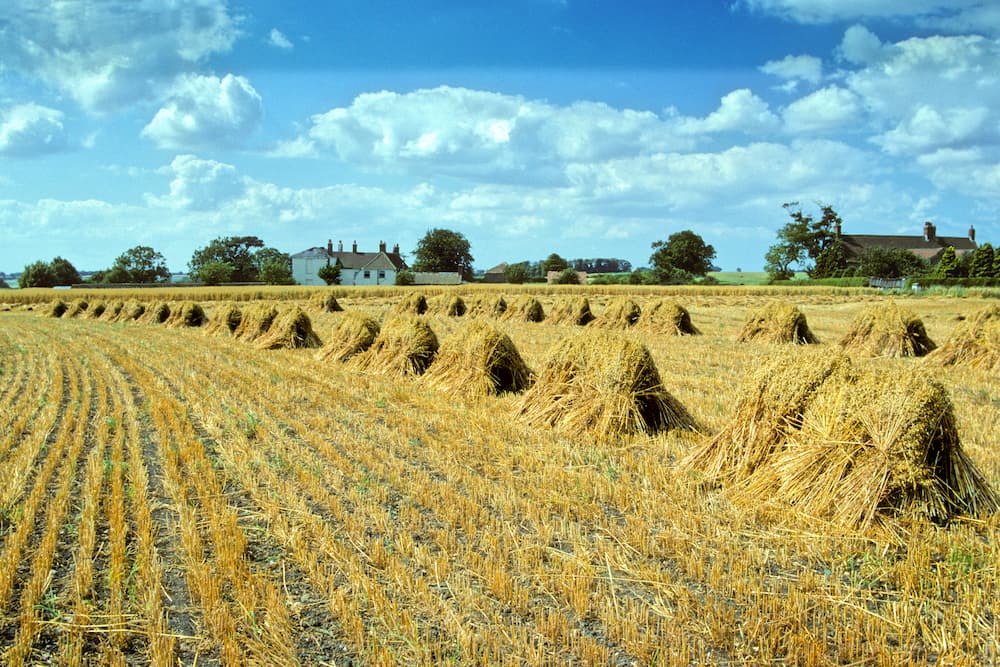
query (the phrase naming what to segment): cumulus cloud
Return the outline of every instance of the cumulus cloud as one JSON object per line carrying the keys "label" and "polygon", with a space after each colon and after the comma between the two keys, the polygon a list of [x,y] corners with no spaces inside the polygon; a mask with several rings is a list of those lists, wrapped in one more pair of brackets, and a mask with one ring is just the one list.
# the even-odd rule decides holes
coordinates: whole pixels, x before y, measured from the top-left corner
{"label": "cumulus cloud", "polygon": [[63,123],[63,113],[57,110],[31,103],[14,106],[6,110],[0,109],[0,155],[23,156],[27,157],[64,150],[68,144],[66,133]]}
{"label": "cumulus cloud", "polygon": [[854,25],[847,29],[838,50],[841,56],[849,62],[860,65],[878,62],[884,55],[883,43],[875,34],[862,25]]}
{"label": "cumulus cloud", "polygon": [[229,74],[222,79],[212,76],[182,76],[171,89],[167,104],[158,111],[150,122],[142,131],[142,135],[156,143],[161,148],[183,149],[210,146],[233,146],[243,144],[258,127],[262,114],[262,102],[258,93],[246,78]]}
{"label": "cumulus cloud", "polygon": [[817,57],[806,55],[791,55],[779,60],[769,61],[759,68],[763,72],[778,77],[784,80],[793,82],[804,81],[814,85],[819,84],[822,79],[822,61]]}
{"label": "cumulus cloud", "polygon": [[164,171],[172,175],[169,195],[161,197],[147,196],[147,202],[155,206],[179,209],[202,210],[214,210],[244,195],[248,186],[246,179],[239,174],[234,166],[186,154],[177,156]]}
{"label": "cumulus cloud", "polygon": [[283,50],[292,50],[294,47],[293,43],[290,41],[286,35],[276,28],[273,28],[270,32],[267,40],[270,45]]}
{"label": "cumulus cloud", "polygon": [[972,13],[991,6],[990,0],[838,0],[834,2],[827,0],[743,0],[743,4],[754,10],[772,13],[793,20],[805,23],[823,23],[862,18],[883,18],[920,17],[930,21],[941,21]]}
{"label": "cumulus cloud", "polygon": [[702,119],[691,118],[682,120],[680,126],[684,132],[693,134],[727,132],[741,132],[751,134],[771,131],[778,126],[778,119],[770,110],[767,103],[747,89],[739,89],[729,93],[722,98],[718,109]]}
{"label": "cumulus cloud", "polygon": [[153,0],[138,0],[134,2],[38,2],[34,0],[5,0],[0,7],[0,50],[7,68],[41,78],[50,86],[74,99],[87,110],[97,112],[110,111],[143,99],[155,99],[163,84],[211,54],[227,51],[238,37],[236,22],[228,13],[225,0],[180,0],[170,3]]}
{"label": "cumulus cloud", "polygon": [[[875,139],[884,149],[893,154],[919,154],[938,147],[959,145],[970,141],[979,135],[990,112],[986,107],[960,108],[938,110],[924,104],[918,108],[908,117],[896,127]],[[990,128],[994,133],[996,128]]]}
{"label": "cumulus cloud", "polygon": [[850,91],[837,86],[829,86],[797,100],[786,107],[782,113],[785,130],[794,134],[813,134],[830,132],[839,129],[859,119],[861,111],[858,97]]}
{"label": "cumulus cloud", "polygon": [[391,169],[407,169],[506,179],[528,176],[543,180],[561,172],[565,163],[608,159],[625,155],[684,146],[691,142],[675,132],[673,119],[647,111],[615,109],[603,103],[577,102],[567,106],[556,106],[543,101],[492,92],[444,86],[405,93],[385,91],[360,95],[348,106],[315,115],[305,136],[279,146],[278,153],[299,155],[333,153],[343,160],[363,165]]}

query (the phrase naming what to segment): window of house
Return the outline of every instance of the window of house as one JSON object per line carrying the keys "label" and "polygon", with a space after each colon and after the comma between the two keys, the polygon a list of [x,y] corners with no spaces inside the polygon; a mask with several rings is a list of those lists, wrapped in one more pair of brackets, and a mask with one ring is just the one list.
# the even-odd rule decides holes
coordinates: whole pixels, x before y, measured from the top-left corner
{"label": "window of house", "polygon": [[370,272],[369,270],[365,270],[363,274],[363,276],[365,279],[369,279],[370,277]]}
{"label": "window of house", "polygon": [[386,275],[385,271],[384,270],[380,270],[378,273],[378,278],[381,279],[385,279]]}

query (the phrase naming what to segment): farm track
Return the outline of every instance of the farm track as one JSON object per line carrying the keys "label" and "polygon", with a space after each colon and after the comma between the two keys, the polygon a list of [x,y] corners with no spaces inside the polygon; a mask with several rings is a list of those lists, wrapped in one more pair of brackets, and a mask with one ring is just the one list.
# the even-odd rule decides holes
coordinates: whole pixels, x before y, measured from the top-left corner
{"label": "farm track", "polygon": [[[509,418],[508,398],[462,403],[434,394],[413,380],[390,381],[315,362],[307,351],[262,352],[196,331],[9,315],[19,336],[0,330],[0,417],[6,431],[0,442],[4,521],[0,528],[0,638],[7,646],[3,664],[299,664],[668,664],[792,661],[812,665],[871,658],[872,663],[937,654],[927,639],[946,626],[941,618],[919,627],[928,594],[925,582],[881,581],[867,591],[848,588],[843,570],[825,580],[814,573],[839,558],[848,563],[864,541],[834,538],[826,553],[777,555],[781,540],[752,534],[690,509],[706,503],[693,485],[678,484],[662,461],[664,442],[645,438],[613,451],[529,430]],[[978,582],[972,611],[960,637],[972,655],[995,658],[997,603],[987,596],[996,583]],[[930,603],[945,610],[955,582]],[[909,558],[931,557],[912,545]],[[906,599],[918,588],[925,601]]]}

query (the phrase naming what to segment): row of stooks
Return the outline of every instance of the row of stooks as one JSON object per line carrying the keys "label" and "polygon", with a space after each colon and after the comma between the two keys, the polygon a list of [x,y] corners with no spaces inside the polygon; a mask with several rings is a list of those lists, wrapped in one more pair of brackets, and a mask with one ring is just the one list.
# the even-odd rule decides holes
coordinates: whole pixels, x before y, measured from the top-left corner
{"label": "row of stooks", "polygon": [[[798,512],[852,529],[886,525],[889,517],[920,515],[941,523],[959,515],[984,516],[1000,510],[1000,499],[960,445],[953,407],[944,387],[918,368],[897,368],[892,374],[854,362],[843,352],[797,348],[795,354],[778,354],[745,379],[732,419],[714,437],[693,438],[698,443],[678,465],[696,478],[724,488],[732,499],[755,506],[765,499],[794,506]],[[171,309],[157,303],[135,316],[139,305],[113,304],[97,315],[103,318],[205,327],[206,332],[229,336],[265,349],[313,347],[319,360],[349,364],[361,372],[420,376],[429,386],[468,396],[521,392],[515,412],[530,424],[555,428],[571,436],[588,435],[611,441],[630,435],[678,429],[698,433],[701,428],[688,410],[665,389],[649,350],[635,339],[607,329],[589,327],[556,343],[539,373],[531,373],[512,341],[488,318],[476,318],[441,345],[426,319],[412,313],[412,304],[397,304],[382,326],[373,316],[352,309],[338,317],[327,343],[322,345],[301,307],[258,303],[241,310],[233,304],[218,308],[209,320],[197,304],[185,303]],[[950,341],[938,351],[944,361],[995,369],[1000,327],[1000,308],[994,306],[961,323]],[[894,348],[934,349],[920,325],[893,303],[867,309],[855,320],[845,342],[877,338],[866,346],[842,343],[843,347],[885,356],[885,339],[903,336],[887,323],[905,324],[916,340]],[[815,342],[798,310],[777,303],[748,318],[744,331],[790,329],[789,342]],[[992,341],[993,351],[981,349]]]}

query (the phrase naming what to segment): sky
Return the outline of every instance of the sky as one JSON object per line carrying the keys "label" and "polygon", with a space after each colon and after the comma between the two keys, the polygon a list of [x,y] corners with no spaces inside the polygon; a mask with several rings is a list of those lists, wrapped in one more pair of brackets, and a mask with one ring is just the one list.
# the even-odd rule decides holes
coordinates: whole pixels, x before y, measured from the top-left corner
{"label": "sky", "polygon": [[334,241],[373,251],[381,240],[411,254],[427,230],[446,227],[467,237],[477,269],[559,253],[566,258],[616,257],[646,266],[653,242],[690,228],[718,251],[715,263],[725,270],[761,270],[765,251],[788,218],[782,204],[795,201],[814,216],[825,203],[842,215],[845,233],[921,234],[924,220],[933,220],[939,235],[965,236],[972,225],[978,241],[1000,242],[1000,4],[992,0],[340,0],[271,2],[211,0],[4,0],[0,5],[0,272],[17,273],[28,263],[63,256],[83,271],[107,268],[128,248],[147,244],[163,254],[171,271],[184,272],[193,252],[218,237],[252,235],[289,254]]}

